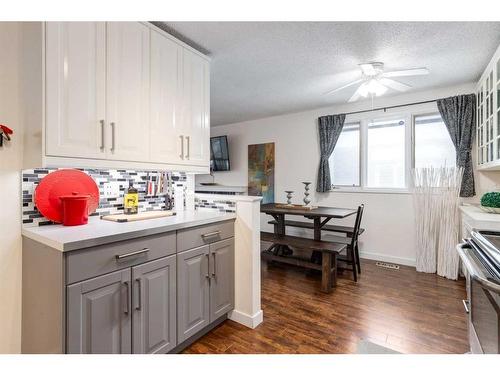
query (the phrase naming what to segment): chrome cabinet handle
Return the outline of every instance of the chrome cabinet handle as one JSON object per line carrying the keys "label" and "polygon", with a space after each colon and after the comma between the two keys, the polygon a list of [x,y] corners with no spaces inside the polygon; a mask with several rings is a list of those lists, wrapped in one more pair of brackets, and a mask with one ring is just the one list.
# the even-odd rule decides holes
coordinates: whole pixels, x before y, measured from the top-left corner
{"label": "chrome cabinet handle", "polygon": [[105,148],[105,122],[104,120],[100,120],[101,130],[101,143],[100,150],[103,152]]}
{"label": "chrome cabinet handle", "polygon": [[116,260],[122,260],[131,257],[140,255],[149,252],[149,248],[144,248],[144,249],[129,253],[125,254],[117,255],[115,255]]}
{"label": "chrome cabinet handle", "polygon": [[210,280],[209,265],[209,254],[207,254],[209,253],[205,254],[207,262],[207,272],[205,276],[206,279]]}
{"label": "chrome cabinet handle", "polygon": [[138,305],[135,309],[140,311],[142,307],[142,285],[141,278],[137,278],[136,281],[138,285]]}
{"label": "chrome cabinet handle", "polygon": [[179,156],[183,161],[184,159],[184,136],[182,135],[179,136],[181,140],[181,152]]}
{"label": "chrome cabinet handle", "polygon": [[130,304],[129,297],[129,285],[128,281],[126,281],[122,283],[125,286],[126,290],[126,301],[124,309],[124,313],[127,314],[129,313],[129,302]]}
{"label": "chrome cabinet handle", "polygon": [[216,235],[220,235],[221,232],[219,231],[216,231],[208,233],[204,234],[201,234],[202,238],[211,237]]}
{"label": "chrome cabinet handle", "polygon": [[110,123],[112,134],[112,144],[110,150],[112,152],[116,151],[115,150],[115,123],[113,122]]}
{"label": "chrome cabinet handle", "polygon": [[211,253],[213,254],[213,269],[212,276],[215,280],[216,276],[216,252]]}
{"label": "chrome cabinet handle", "polygon": [[470,313],[469,308],[469,301],[467,300],[462,300],[463,305],[466,313],[468,314]]}
{"label": "chrome cabinet handle", "polygon": [[186,136],[187,150],[186,159],[188,159],[189,161],[190,155],[190,136]]}

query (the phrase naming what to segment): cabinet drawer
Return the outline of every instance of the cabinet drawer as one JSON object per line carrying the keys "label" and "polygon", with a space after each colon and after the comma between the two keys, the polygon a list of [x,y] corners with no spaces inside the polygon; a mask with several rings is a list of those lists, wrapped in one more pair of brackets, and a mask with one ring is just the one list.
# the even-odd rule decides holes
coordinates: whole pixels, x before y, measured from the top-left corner
{"label": "cabinet drawer", "polygon": [[74,251],[67,254],[66,261],[66,285],[121,269],[129,267],[176,253],[176,237],[175,232],[171,233],[164,233],[140,238],[108,244],[91,248]]}
{"label": "cabinet drawer", "polygon": [[228,221],[181,230],[177,231],[177,246],[178,252],[201,246],[235,236],[234,235],[234,220]]}

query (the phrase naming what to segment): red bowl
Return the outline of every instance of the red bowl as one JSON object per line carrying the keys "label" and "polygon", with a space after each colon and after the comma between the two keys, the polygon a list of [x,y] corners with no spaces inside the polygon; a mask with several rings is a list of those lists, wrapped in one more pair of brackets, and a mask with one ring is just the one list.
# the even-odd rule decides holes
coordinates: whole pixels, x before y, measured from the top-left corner
{"label": "red bowl", "polygon": [[99,203],[99,190],[94,180],[82,171],[73,169],[62,169],[50,173],[41,180],[35,191],[35,204],[40,213],[48,219],[59,223],[63,222],[63,210],[61,197],[73,196],[75,192],[79,195],[84,195],[88,196],[87,215],[89,215],[97,210]]}

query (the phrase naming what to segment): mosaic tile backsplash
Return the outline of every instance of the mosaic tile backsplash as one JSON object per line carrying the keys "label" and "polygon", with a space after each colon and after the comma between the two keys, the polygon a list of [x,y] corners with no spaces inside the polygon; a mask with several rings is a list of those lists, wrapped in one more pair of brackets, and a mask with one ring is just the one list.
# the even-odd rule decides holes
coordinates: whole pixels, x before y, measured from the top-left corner
{"label": "mosaic tile backsplash", "polygon": [[[134,186],[139,192],[139,211],[144,211],[161,210],[165,208],[166,198],[165,194],[161,195],[151,196],[146,195],[146,188],[148,179],[152,176],[156,176],[159,172],[147,171],[123,170],[111,170],[79,169],[92,177],[98,186],[100,193],[100,200],[98,209],[90,216],[100,216],[110,214],[123,213],[123,197],[125,189],[129,187],[129,182],[132,181]],[[22,176],[22,218],[23,226],[49,225],[53,223],[41,215],[35,206],[34,201],[34,190],[44,176],[58,169],[35,169],[33,170],[24,170]],[[181,172],[167,172],[167,178],[171,193],[167,195],[174,202],[174,189],[187,189],[187,178],[185,173]],[[103,192],[103,185],[110,182],[114,182],[119,184],[119,197],[115,198],[105,198]]]}
{"label": "mosaic tile backsplash", "polygon": [[216,210],[224,212],[236,212],[236,202],[228,200],[215,199],[211,199],[207,197],[200,198],[195,196],[195,205],[196,209],[209,209]]}

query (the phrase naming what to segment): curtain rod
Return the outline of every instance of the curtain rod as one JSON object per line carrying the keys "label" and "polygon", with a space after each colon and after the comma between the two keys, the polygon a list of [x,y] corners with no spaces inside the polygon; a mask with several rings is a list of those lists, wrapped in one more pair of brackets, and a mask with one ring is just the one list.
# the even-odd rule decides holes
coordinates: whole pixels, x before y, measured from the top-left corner
{"label": "curtain rod", "polygon": [[435,100],[430,100],[417,102],[404,104],[376,108],[364,110],[350,112],[344,113],[342,114],[349,115],[363,113],[375,111],[384,110],[384,112],[388,109],[403,107],[408,106],[424,104],[435,102],[439,99],[433,99]]}

